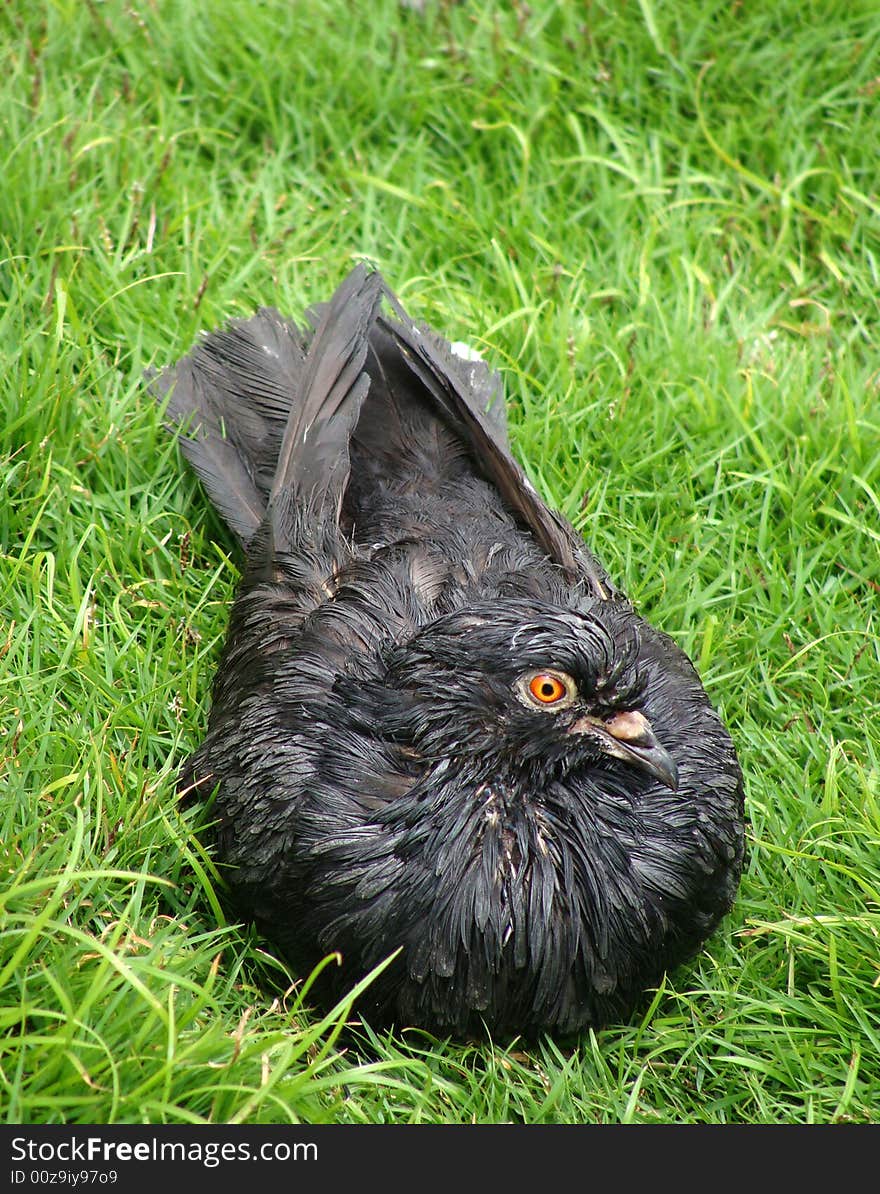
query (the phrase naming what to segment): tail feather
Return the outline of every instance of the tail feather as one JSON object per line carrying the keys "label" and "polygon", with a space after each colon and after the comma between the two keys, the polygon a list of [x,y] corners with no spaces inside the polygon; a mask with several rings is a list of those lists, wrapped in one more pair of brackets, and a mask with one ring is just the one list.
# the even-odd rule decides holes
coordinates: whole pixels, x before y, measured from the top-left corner
{"label": "tail feather", "polygon": [[285,427],[300,387],[307,347],[302,333],[274,309],[264,308],[248,320],[236,321],[204,338],[178,363],[148,378],[149,389],[159,402],[167,401],[165,416],[170,430],[178,436],[182,453],[199,476],[213,504],[245,546],[249,542],[264,517]]}
{"label": "tail feather", "polygon": [[301,401],[291,409],[278,456],[269,502],[293,483],[303,492],[318,491],[339,503],[349,467],[349,444],[369,383],[369,376],[363,371],[368,349],[368,331],[377,316],[383,284],[381,276],[358,265],[344,280],[327,306],[315,331],[304,362],[300,385]]}
{"label": "tail feather", "polygon": [[[587,579],[596,597],[605,598],[614,591],[608,577],[568,526],[545,505],[509,451],[500,378],[480,361],[470,359],[426,327],[414,324],[379,274],[358,266],[345,278],[329,302],[309,311],[312,330],[302,331],[271,307],[208,336],[185,358],[149,381],[153,395],[167,403],[166,415],[187,459],[200,477],[215,506],[247,548],[261,526],[267,532],[254,547],[259,553],[289,550],[294,508],[325,511],[339,522],[351,472],[352,441],[356,444],[359,469],[372,468],[381,482],[395,466],[395,444],[417,440],[428,466],[433,455],[448,463],[466,457],[499,492],[508,507],[572,581]],[[383,296],[395,314],[393,318],[379,312]]]}
{"label": "tail feather", "polygon": [[358,266],[339,287],[315,332],[303,332],[272,308],[261,309],[255,316],[209,334],[179,363],[147,378],[149,389],[158,402],[167,402],[165,418],[184,455],[201,480],[213,504],[245,547],[251,542],[273,500],[291,483],[308,492],[322,491],[338,504],[349,470],[348,441],[370,381],[363,371],[367,350],[366,329],[374,319],[380,298],[381,278]]}

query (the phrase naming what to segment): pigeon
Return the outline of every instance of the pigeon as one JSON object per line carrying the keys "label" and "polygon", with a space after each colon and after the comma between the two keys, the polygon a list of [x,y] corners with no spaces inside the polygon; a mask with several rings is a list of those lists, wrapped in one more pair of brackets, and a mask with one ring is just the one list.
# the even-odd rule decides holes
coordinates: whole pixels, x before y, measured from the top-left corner
{"label": "pigeon", "polygon": [[733,742],[684,651],[639,614],[569,523],[544,502],[511,452],[501,378],[479,356],[410,318],[379,272],[359,264],[300,325],[268,307],[203,336],[187,356],[150,377],[149,388],[209,498],[243,548],[242,570],[203,739],[181,768],[180,792],[203,802],[212,845],[236,917],[252,924],[299,977],[321,971],[308,995],[327,1007],[372,974],[355,1008],[366,1022],[461,1038],[569,1036],[627,1020],[669,971],[693,959],[733,905],[744,857],[743,778]]}

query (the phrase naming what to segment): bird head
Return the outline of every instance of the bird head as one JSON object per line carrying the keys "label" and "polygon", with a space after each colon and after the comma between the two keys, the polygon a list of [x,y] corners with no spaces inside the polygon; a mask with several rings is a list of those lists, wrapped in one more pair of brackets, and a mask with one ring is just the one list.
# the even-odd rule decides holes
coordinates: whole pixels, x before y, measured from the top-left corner
{"label": "bird head", "polygon": [[678,765],[644,710],[651,669],[642,658],[642,641],[630,608],[626,617],[616,617],[604,603],[596,610],[577,611],[512,599],[490,605],[470,606],[439,617],[390,654],[388,680],[403,700],[389,705],[398,723],[397,731],[424,759],[461,758],[467,753],[497,774],[537,778],[557,777],[574,769],[621,766],[649,776],[674,791],[678,782]]}

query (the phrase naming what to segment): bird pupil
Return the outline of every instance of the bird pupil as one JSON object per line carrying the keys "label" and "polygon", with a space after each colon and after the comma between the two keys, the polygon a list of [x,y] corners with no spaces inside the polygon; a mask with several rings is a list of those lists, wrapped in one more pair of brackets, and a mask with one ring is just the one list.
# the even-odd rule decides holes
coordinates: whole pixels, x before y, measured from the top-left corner
{"label": "bird pupil", "polygon": [[555,686],[551,681],[546,681],[542,686],[542,694],[548,698],[553,696],[555,692]]}

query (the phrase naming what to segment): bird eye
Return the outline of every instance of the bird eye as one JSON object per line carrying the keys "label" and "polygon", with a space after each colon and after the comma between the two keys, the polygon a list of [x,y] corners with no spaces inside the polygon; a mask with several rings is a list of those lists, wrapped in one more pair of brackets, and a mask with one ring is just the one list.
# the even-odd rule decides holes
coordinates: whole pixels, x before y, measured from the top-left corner
{"label": "bird eye", "polygon": [[532,678],[529,683],[529,691],[536,700],[546,704],[557,703],[566,693],[566,686],[556,677],[549,674],[541,674]]}
{"label": "bird eye", "polygon": [[517,682],[515,689],[522,702],[530,706],[543,708],[549,711],[555,711],[569,707],[577,697],[577,687],[572,677],[562,672],[543,670],[522,675]]}

